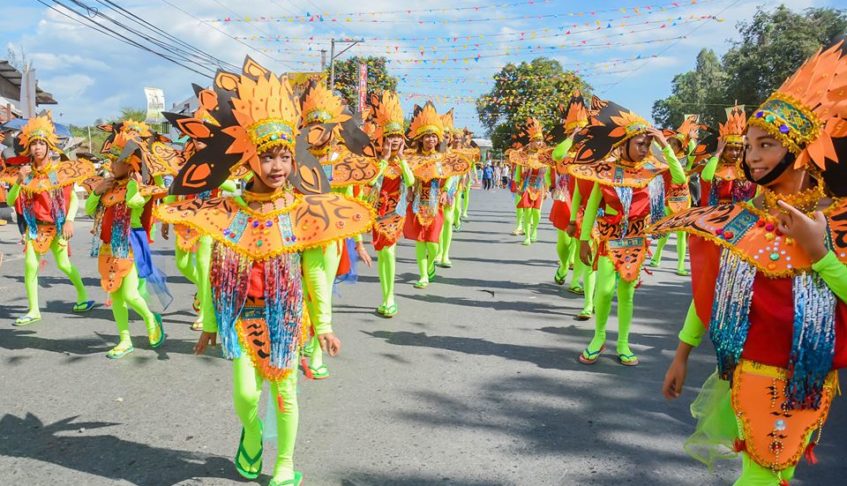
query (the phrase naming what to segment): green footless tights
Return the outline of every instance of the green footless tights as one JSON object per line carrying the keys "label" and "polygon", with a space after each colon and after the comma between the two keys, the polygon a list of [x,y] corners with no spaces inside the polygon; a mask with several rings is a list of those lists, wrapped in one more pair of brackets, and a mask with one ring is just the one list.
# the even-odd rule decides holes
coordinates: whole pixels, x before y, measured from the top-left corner
{"label": "green footless tights", "polygon": [[[258,453],[262,439],[262,426],[259,417],[259,407],[264,380],[255,369],[246,351],[242,351],[242,355],[233,361],[233,397],[234,407],[244,429],[244,447],[248,456],[253,457]],[[277,404],[276,422],[277,432],[277,454],[273,478],[278,481],[292,480],[294,476],[293,456],[299,420],[299,411],[297,397],[297,372],[292,372],[281,381],[270,385],[271,392],[277,399],[273,401]],[[246,463],[240,464],[249,470]],[[281,400],[283,407],[278,407]]]}
{"label": "green footless tights", "polygon": [[120,344],[127,345],[131,345],[131,340],[128,321],[128,308],[130,307],[138,313],[144,321],[149,335],[157,330],[154,315],[149,309],[146,302],[141,296],[139,292],[139,279],[135,265],[124,278],[118,291],[109,294],[112,301],[112,311],[119,333]]}
{"label": "green footless tights", "polygon": [[524,213],[524,209],[517,207],[518,203],[520,200],[520,195],[515,193],[514,200],[514,204],[516,208],[516,230],[523,230]]}
{"label": "green footless tights", "polygon": [[462,212],[461,216],[467,218],[468,216],[468,212],[471,192],[472,188],[471,187],[471,183],[469,180],[465,189],[462,195]]}
{"label": "green footless tights", "polygon": [[564,231],[558,229],[557,234],[557,244],[556,248],[560,263],[557,273],[562,276],[567,275],[569,266],[573,263],[573,271],[569,287],[574,288],[579,287],[581,281],[584,292],[584,300],[583,313],[592,313],[594,309],[594,297],[596,278],[596,274],[591,266],[583,264],[578,254],[580,243],[578,239],[570,236]]}
{"label": "green footless tights", "polygon": [[523,222],[525,235],[525,239],[529,240],[533,242],[537,240],[537,231],[541,216],[541,209],[526,208],[523,209],[524,213]]}
{"label": "green footless tights", "polygon": [[[677,267],[678,272],[683,272],[685,269],[685,261],[687,253],[687,233],[680,230],[677,234],[677,252],[678,256]],[[656,250],[651,260],[652,266],[658,266],[661,261],[664,248],[670,235],[666,234],[659,239]]]}
{"label": "green footless tights", "polygon": [[454,200],[454,204],[450,206],[445,206],[443,212],[444,218],[441,235],[440,236],[439,251],[436,257],[436,261],[441,263],[450,261],[449,252],[452,240],[454,229],[454,223],[456,220],[456,207],[459,205]]}
{"label": "green footless tights", "polygon": [[420,277],[420,282],[428,283],[429,281],[428,274],[434,270],[434,263],[439,251],[439,247],[438,243],[432,242],[428,242],[416,241],[416,256]]}
{"label": "green footless tights", "polygon": [[[325,273],[327,288],[330,289],[330,300],[338,268],[340,264],[341,257],[340,244],[346,244],[346,241],[342,240],[339,242],[334,241],[323,247],[323,266]],[[323,358],[323,353],[318,341],[317,335],[315,335],[310,344],[309,365],[314,371],[324,365]]]}
{"label": "green footless tights", "polygon": [[598,265],[596,289],[596,321],[595,334],[588,347],[588,351],[593,353],[598,351],[606,341],[606,327],[611,311],[612,296],[617,281],[618,313],[618,329],[617,354],[631,355],[628,338],[633,315],[635,286],[637,282],[627,282],[619,278],[612,262],[608,257],[603,256],[599,258]]}
{"label": "green footless tights", "polygon": [[395,304],[394,291],[396,268],[396,245],[393,245],[385,247],[378,252],[377,268],[383,297],[382,306],[387,307]]}
{"label": "green footless tights", "polygon": [[[68,243],[60,237],[56,237],[51,244],[50,249],[56,262],[57,268],[67,276],[76,290],[78,304],[85,303],[88,299],[87,293],[78,270],[70,261],[68,253]],[[39,317],[40,313],[38,301],[38,284],[39,256],[35,250],[32,242],[28,241],[26,247],[24,264],[25,268],[24,279],[28,302],[28,316]]]}

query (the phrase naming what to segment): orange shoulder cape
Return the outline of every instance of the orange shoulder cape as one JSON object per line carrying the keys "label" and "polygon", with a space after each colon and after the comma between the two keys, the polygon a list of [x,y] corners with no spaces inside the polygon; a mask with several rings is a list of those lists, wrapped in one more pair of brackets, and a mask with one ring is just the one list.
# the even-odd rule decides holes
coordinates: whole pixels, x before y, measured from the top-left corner
{"label": "orange shoulder cape", "polygon": [[[776,219],[747,204],[736,203],[694,208],[667,217],[648,228],[647,233],[662,234],[677,231],[684,231],[701,237],[714,244],[728,249],[755,267],[766,276],[773,278],[788,277],[811,269],[812,262],[808,256],[796,242],[778,231]],[[825,211],[829,226],[828,238],[832,245],[833,250],[839,260],[847,264],[847,201],[841,200],[836,202]]]}
{"label": "orange shoulder cape", "polygon": [[254,260],[263,260],[285,253],[293,253],[359,234],[370,229],[375,218],[373,211],[366,203],[337,193],[327,193],[316,195],[294,195],[289,205],[273,212],[261,213],[254,211],[231,198],[215,198],[205,201],[194,199],[156,207],[156,216],[164,222],[189,226],[240,253]]}

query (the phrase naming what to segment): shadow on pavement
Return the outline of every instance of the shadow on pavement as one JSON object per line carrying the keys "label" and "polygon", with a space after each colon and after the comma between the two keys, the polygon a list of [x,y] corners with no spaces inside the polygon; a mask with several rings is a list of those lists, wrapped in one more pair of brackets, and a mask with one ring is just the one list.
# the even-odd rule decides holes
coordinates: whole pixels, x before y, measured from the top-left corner
{"label": "shadow on pavement", "polygon": [[[72,416],[47,425],[36,416],[28,413],[24,418],[6,414],[0,421],[0,455],[23,458],[50,463],[66,468],[109,479],[126,481],[139,486],[153,486],[170,485],[194,478],[218,478],[235,479],[239,478],[233,466],[232,459],[198,452],[155,447],[122,439],[113,435],[88,435],[89,431],[119,425],[115,423],[101,422],[75,422],[77,416]],[[26,476],[25,471],[19,471],[18,476]]]}

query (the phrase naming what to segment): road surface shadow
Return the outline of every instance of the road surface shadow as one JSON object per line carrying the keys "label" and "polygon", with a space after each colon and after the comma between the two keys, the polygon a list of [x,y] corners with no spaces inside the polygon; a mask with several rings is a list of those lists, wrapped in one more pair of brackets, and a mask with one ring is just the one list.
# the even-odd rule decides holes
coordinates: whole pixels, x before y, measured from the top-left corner
{"label": "road surface shadow", "polygon": [[[218,478],[239,480],[231,458],[190,451],[155,447],[122,439],[113,435],[87,435],[93,430],[106,428],[122,424],[103,422],[75,422],[78,416],[71,416],[51,424],[45,424],[35,415],[29,413],[23,418],[8,414],[0,420],[0,452],[3,456],[23,458],[54,464],[66,468],[116,481],[124,481],[141,486],[153,486],[170,485],[194,478]],[[17,478],[26,477],[26,470],[22,468],[17,474]],[[196,441],[188,444],[201,445]]]}

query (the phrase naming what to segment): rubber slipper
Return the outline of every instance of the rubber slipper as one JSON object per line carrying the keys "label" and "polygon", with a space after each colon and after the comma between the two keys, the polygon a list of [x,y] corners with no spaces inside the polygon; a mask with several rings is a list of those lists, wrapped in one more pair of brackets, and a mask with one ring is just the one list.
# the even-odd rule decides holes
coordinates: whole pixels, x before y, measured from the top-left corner
{"label": "rubber slipper", "polygon": [[604,344],[598,351],[592,352],[587,348],[580,354],[579,359],[580,363],[584,364],[589,365],[595,364],[599,358],[600,354],[604,351],[606,346]]}
{"label": "rubber slipper", "polygon": [[326,365],[322,363],[322,365],[316,368],[309,366],[309,368],[312,373],[312,379],[316,380],[320,380],[328,378],[330,374]]}
{"label": "rubber slipper", "polygon": [[130,345],[124,348],[121,348],[121,344],[119,344],[106,353],[106,357],[110,359],[116,360],[122,358],[127,355],[134,351],[134,346]]}
{"label": "rubber slipper", "polygon": [[[234,461],[237,472],[246,479],[253,480],[261,476],[262,466],[263,445],[260,440],[260,447],[258,453],[251,458],[244,448],[244,441],[245,431],[242,427],[242,431],[238,449]],[[240,463],[240,459],[242,456],[247,464],[251,469],[258,464],[255,472],[249,471],[243,468]]]}
{"label": "rubber slipper", "polygon": [[575,286],[577,287],[568,287],[567,291],[573,294],[578,295],[584,295],[585,293],[584,289],[580,286]]}
{"label": "rubber slipper", "polygon": [[414,284],[414,288],[421,289],[427,288],[429,284],[429,282],[422,281],[418,281]]}
{"label": "rubber slipper", "polygon": [[593,314],[592,312],[584,311],[581,312],[575,316],[575,320],[580,321],[585,321],[590,320]]}
{"label": "rubber slipper", "polygon": [[159,331],[159,339],[155,342],[150,341],[150,345],[152,349],[156,349],[160,347],[164,343],[166,336],[163,327],[162,319],[160,314],[154,314],[155,323]]}
{"label": "rubber slipper", "polygon": [[398,308],[396,304],[392,304],[384,308],[384,312],[382,314],[384,317],[389,318],[396,316],[398,313]]}
{"label": "rubber slipper", "polygon": [[627,354],[619,353],[617,359],[620,364],[626,366],[638,366],[639,362],[638,358],[633,354]]}
{"label": "rubber slipper", "polygon": [[553,280],[558,285],[564,285],[566,278],[566,276],[560,274],[560,268],[557,268],[556,272],[555,272]]}
{"label": "rubber slipper", "polygon": [[301,486],[303,476],[301,472],[295,470],[294,474],[294,478],[290,480],[278,481],[272,478],[270,482],[269,481],[269,486]]}
{"label": "rubber slipper", "polygon": [[41,316],[32,316],[26,315],[16,319],[14,325],[18,327],[22,327],[41,321]]}
{"label": "rubber slipper", "polygon": [[91,300],[84,302],[75,304],[73,307],[73,312],[78,313],[82,313],[87,312],[94,308],[95,304],[95,300]]}

